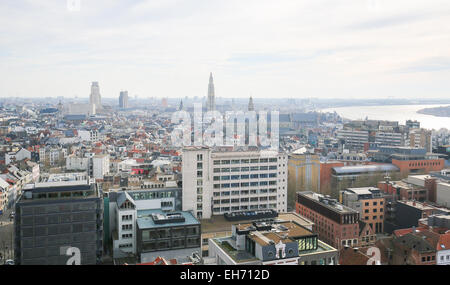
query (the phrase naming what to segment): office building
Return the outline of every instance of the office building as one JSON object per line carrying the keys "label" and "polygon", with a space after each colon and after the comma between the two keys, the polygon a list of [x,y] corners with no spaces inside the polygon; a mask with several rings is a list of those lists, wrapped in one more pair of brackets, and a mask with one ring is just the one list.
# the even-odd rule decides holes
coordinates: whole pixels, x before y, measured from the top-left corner
{"label": "office building", "polygon": [[92,82],[91,89],[90,98],[89,102],[91,106],[94,106],[97,111],[102,109],[101,101],[101,97],[99,89],[99,85],[98,82]]}
{"label": "office building", "polygon": [[181,259],[190,256],[194,256],[198,259],[201,255],[201,226],[199,221],[189,212],[184,211],[178,212],[166,213],[161,210],[137,210],[137,225],[136,229],[137,239],[137,254],[141,262],[150,262],[161,256],[167,259]]}
{"label": "office building", "polygon": [[128,104],[128,91],[122,91],[120,92],[119,101],[119,108],[123,109],[127,109],[129,107]]}
{"label": "office building", "polygon": [[27,265],[65,265],[71,256],[66,255],[67,249],[73,247],[80,250],[80,264],[85,265],[99,263],[103,252],[103,201],[100,191],[96,189],[95,184],[90,184],[86,181],[72,181],[68,182],[53,182],[29,184],[23,189],[23,194],[16,203],[15,212],[15,256],[16,264]]}
{"label": "office building", "polygon": [[240,211],[264,209],[273,209],[279,212],[286,212],[287,208],[287,155],[282,153],[263,151],[249,151],[241,150],[226,151],[205,147],[188,147],[183,150],[182,159],[183,210],[192,211],[198,219],[209,219],[213,215],[221,215],[228,213]]}

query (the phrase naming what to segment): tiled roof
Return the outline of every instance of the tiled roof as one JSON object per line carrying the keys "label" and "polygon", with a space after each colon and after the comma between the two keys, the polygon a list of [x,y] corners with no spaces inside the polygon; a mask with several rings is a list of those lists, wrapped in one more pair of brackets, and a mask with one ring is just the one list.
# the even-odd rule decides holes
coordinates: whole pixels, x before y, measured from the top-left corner
{"label": "tiled roof", "polygon": [[436,250],[446,250],[450,249],[450,232],[447,232],[447,233],[440,235],[440,237],[437,246]]}
{"label": "tiled roof", "polygon": [[340,251],[339,258],[339,264],[342,265],[367,265],[368,259],[369,261],[369,256],[366,255],[359,250],[359,249],[347,247],[345,247]]}

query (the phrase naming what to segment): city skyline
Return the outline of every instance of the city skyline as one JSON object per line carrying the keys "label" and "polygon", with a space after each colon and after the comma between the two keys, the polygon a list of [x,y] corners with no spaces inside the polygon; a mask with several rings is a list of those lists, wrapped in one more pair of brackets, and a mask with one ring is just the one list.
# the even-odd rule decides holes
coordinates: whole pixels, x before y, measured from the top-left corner
{"label": "city skyline", "polygon": [[389,98],[448,98],[450,62],[448,29],[450,8],[448,1],[397,1],[393,3],[377,0],[343,2],[331,1],[284,1],[280,2],[264,1],[146,1],[81,1],[80,11],[69,10],[66,1],[17,1],[0,3],[3,35],[0,46],[0,97],[89,97],[88,83],[98,81],[102,86],[102,96],[108,98],[117,97],[118,91],[126,89],[142,98],[175,98],[207,96],[205,79],[211,71],[215,76],[216,98],[271,98]]}

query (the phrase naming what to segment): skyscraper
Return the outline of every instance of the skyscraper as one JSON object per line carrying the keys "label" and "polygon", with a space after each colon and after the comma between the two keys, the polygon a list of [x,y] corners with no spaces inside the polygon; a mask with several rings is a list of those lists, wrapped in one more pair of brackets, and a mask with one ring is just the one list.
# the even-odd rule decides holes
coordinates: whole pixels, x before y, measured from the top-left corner
{"label": "skyscraper", "polygon": [[119,106],[121,109],[125,109],[128,108],[128,91],[122,91],[120,92],[119,101]]}
{"label": "skyscraper", "polygon": [[248,111],[254,111],[254,106],[252,97],[250,97],[248,105]]}
{"label": "skyscraper", "polygon": [[207,106],[207,111],[211,111],[215,110],[215,97],[214,86],[212,74],[211,72],[210,75],[208,89]]}
{"label": "skyscraper", "polygon": [[102,109],[101,108],[101,98],[99,90],[99,86],[98,82],[92,82],[91,88],[90,101],[90,106],[95,105],[95,109],[98,110]]}

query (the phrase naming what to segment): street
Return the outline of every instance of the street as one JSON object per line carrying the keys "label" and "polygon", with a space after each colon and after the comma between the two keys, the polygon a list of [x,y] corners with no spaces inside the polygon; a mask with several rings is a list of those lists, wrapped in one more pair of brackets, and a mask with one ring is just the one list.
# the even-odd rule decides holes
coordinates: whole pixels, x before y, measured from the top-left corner
{"label": "street", "polygon": [[0,215],[0,265],[3,265],[7,259],[14,259],[14,254],[13,249],[14,251],[13,236],[14,226],[13,221],[10,221],[9,215],[14,210],[10,209],[4,212],[3,215]]}

